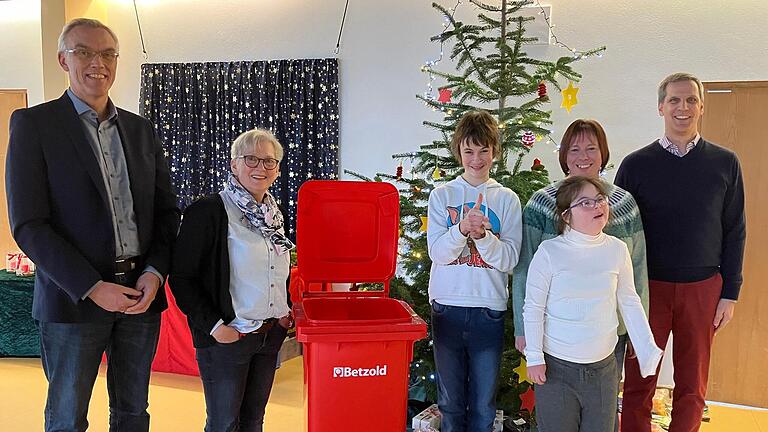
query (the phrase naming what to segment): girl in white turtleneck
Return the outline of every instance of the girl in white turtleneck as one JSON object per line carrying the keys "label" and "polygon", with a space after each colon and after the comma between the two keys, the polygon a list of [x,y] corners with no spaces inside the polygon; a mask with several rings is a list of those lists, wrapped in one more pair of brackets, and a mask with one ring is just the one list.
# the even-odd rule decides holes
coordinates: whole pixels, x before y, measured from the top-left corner
{"label": "girl in white turtleneck", "polygon": [[609,210],[603,183],[587,177],[568,177],[556,192],[561,235],[541,243],[529,267],[523,316],[525,326],[527,370],[528,376],[535,385],[537,420],[540,432],[601,431],[613,431],[615,423],[617,375],[613,354],[617,339],[616,329],[618,325],[617,304],[624,319],[644,377],[655,374],[662,352],[656,345],[634,285],[631,258],[624,242],[602,232],[609,218]]}

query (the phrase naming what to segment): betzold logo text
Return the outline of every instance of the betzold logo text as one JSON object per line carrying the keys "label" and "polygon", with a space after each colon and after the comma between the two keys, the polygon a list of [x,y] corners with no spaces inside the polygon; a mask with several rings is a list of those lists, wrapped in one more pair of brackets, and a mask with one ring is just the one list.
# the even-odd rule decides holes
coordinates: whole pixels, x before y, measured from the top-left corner
{"label": "betzold logo text", "polygon": [[380,366],[378,365],[372,368],[334,367],[333,370],[333,377],[336,378],[363,377],[387,376],[387,365]]}

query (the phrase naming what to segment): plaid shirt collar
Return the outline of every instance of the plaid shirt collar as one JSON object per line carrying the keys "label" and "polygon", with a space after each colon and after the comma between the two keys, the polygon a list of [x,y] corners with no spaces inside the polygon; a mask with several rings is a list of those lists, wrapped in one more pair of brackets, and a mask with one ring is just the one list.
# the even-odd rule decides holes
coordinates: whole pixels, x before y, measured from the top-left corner
{"label": "plaid shirt collar", "polygon": [[701,137],[698,132],[693,139],[693,140],[688,143],[685,148],[685,151],[681,153],[678,147],[671,142],[668,137],[664,136],[658,140],[662,147],[669,152],[679,157],[683,157],[692,149],[696,146]]}

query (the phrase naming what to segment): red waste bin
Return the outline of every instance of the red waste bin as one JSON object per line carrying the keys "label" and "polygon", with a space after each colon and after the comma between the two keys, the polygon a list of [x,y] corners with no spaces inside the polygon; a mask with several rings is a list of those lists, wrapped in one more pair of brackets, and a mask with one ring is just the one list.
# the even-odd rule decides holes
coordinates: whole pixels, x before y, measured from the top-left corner
{"label": "red waste bin", "polygon": [[[298,342],[303,343],[304,371],[305,430],[311,432],[354,430],[390,432],[403,431],[406,426],[407,394],[409,367],[413,357],[413,343],[426,336],[426,325],[405,302],[389,298],[389,281],[395,272],[399,223],[399,197],[396,188],[386,182],[308,181],[299,190],[297,222],[298,283],[291,283],[298,288],[292,295]],[[383,283],[384,291],[332,291],[330,283],[370,283]]]}

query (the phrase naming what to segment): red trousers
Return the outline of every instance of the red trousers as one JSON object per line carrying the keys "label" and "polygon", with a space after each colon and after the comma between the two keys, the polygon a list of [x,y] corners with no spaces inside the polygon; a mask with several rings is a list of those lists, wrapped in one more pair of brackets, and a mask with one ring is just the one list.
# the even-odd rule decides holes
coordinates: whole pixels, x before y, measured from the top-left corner
{"label": "red trousers", "polygon": [[[674,383],[672,417],[669,432],[694,432],[699,431],[705,402],[712,342],[714,334],[713,322],[722,289],[722,279],[719,273],[705,280],[689,283],[676,283],[651,280],[649,284],[649,322],[657,345],[662,349],[666,347],[670,332],[674,333],[673,346]],[[658,375],[642,378],[639,371],[638,360],[626,358],[625,363],[625,379],[621,420],[622,432],[649,432],[653,397]]]}

